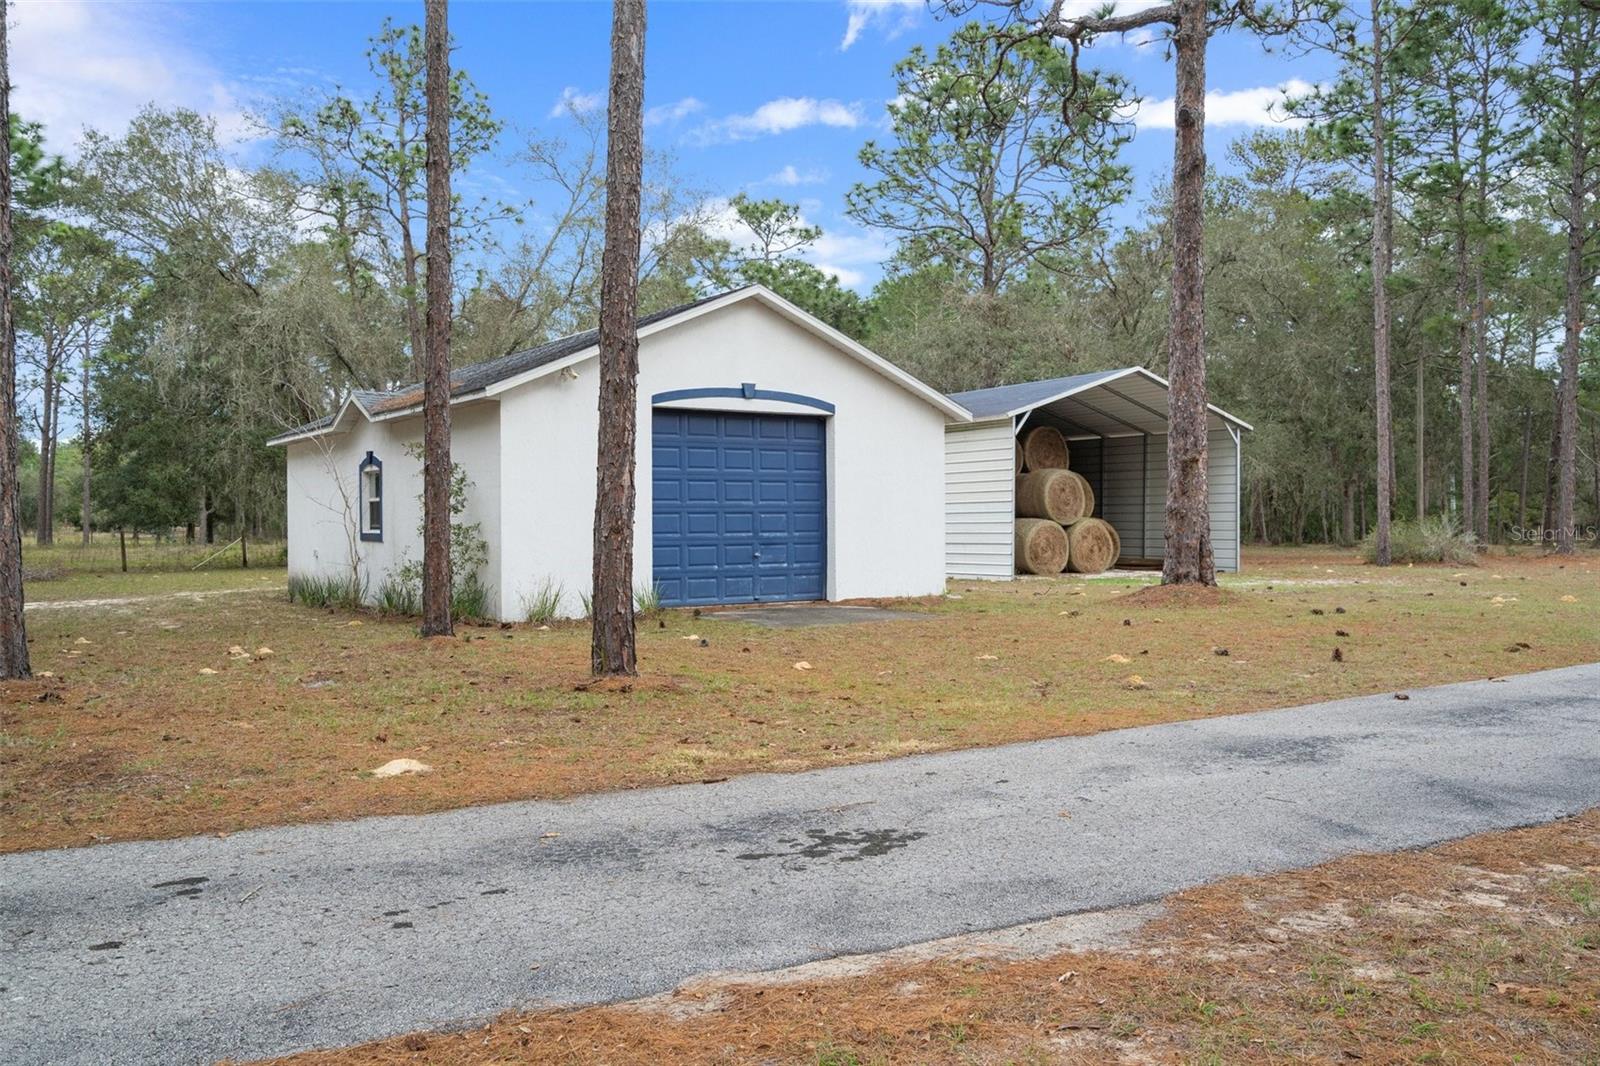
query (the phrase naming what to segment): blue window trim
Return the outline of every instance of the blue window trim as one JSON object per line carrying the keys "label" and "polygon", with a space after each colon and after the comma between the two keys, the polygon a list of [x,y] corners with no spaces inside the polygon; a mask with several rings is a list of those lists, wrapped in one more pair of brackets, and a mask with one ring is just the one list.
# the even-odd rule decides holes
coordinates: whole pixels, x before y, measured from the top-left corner
{"label": "blue window trim", "polygon": [[777,401],[810,407],[832,415],[836,412],[835,405],[822,399],[790,392],[760,389],[753,383],[746,382],[737,387],[713,387],[682,389],[654,394],[651,399],[652,404],[707,398],[722,398]]}
{"label": "blue window trim", "polygon": [[[382,462],[370,450],[358,466],[357,490],[358,494],[358,528],[360,540],[366,542],[381,542],[383,538],[382,527],[382,505],[383,493]],[[365,473],[370,468],[376,468],[378,472],[378,484],[379,520],[377,528],[369,531],[366,527],[368,516],[364,485]]]}

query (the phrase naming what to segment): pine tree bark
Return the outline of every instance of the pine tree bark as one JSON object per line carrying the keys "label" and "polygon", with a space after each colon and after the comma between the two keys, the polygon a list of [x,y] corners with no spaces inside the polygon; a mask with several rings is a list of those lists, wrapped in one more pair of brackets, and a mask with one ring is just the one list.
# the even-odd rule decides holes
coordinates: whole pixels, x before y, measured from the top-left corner
{"label": "pine tree bark", "polygon": [[1427,515],[1426,452],[1426,357],[1419,352],[1416,369],[1415,434],[1415,490],[1416,518],[1420,523]]}
{"label": "pine tree bark", "polygon": [[410,200],[409,192],[403,192],[398,198],[398,216],[402,249],[403,271],[406,287],[404,295],[407,331],[412,348],[411,372],[414,380],[424,381],[427,373],[427,347],[429,342],[423,312],[419,307],[419,280],[417,270],[417,255],[411,229]]}
{"label": "pine tree bark", "polygon": [[1487,300],[1485,292],[1483,257],[1486,253],[1480,244],[1475,278],[1474,343],[1476,427],[1476,475],[1474,481],[1474,509],[1476,521],[1475,531],[1480,550],[1490,543],[1489,490],[1490,470],[1490,437],[1489,400],[1487,392],[1487,366],[1489,358],[1486,329]]}
{"label": "pine tree bark", "polygon": [[1375,541],[1375,564],[1389,566],[1392,560],[1390,538],[1393,480],[1393,458],[1390,371],[1390,320],[1387,289],[1392,253],[1390,190],[1386,156],[1384,48],[1380,0],[1371,0],[1372,60],[1372,119],[1374,184],[1372,242],[1373,293],[1373,332],[1377,461]]}
{"label": "pine tree bark", "polygon": [[644,0],[614,0],[608,118],[605,237],[602,258],[596,501],[593,537],[593,564],[591,669],[596,676],[637,674],[632,581],[638,355],[637,318],[643,135],[644,61],[646,13]]}
{"label": "pine tree bark", "polygon": [[1216,584],[1209,524],[1207,476],[1208,453],[1205,348],[1203,234],[1205,162],[1204,139],[1205,62],[1208,36],[1206,0],[1178,0],[1175,39],[1176,66],[1174,182],[1172,221],[1174,252],[1169,360],[1169,433],[1167,443],[1168,478],[1162,584]]}
{"label": "pine tree bark", "polygon": [[[0,498],[0,680],[27,679],[31,674],[24,618],[20,500],[18,477],[19,442],[16,397],[15,326],[12,299],[12,254],[13,250],[12,179],[9,149],[0,153],[0,392]],[[8,38],[9,6],[6,0],[0,0],[0,129],[9,130],[10,100]]]}
{"label": "pine tree bark", "polygon": [[1455,207],[1456,231],[1454,239],[1456,336],[1458,363],[1459,438],[1461,458],[1459,496],[1462,530],[1469,533],[1475,529],[1474,440],[1473,392],[1474,388],[1471,318],[1468,291],[1468,276],[1469,272],[1465,212],[1462,197],[1458,194]]}
{"label": "pine tree bark", "polygon": [[53,340],[47,338],[41,395],[38,491],[36,526],[36,544],[42,546],[53,545],[54,519],[54,466],[55,442],[57,434],[56,417],[59,389],[56,380],[57,357]]}
{"label": "pine tree bark", "polygon": [[1588,146],[1582,117],[1586,99],[1584,71],[1576,62],[1570,73],[1569,106],[1572,128],[1569,134],[1570,163],[1567,196],[1567,255],[1565,273],[1564,331],[1556,409],[1556,502],[1553,520],[1556,552],[1566,555],[1575,553],[1576,441],[1579,356],[1585,291],[1586,197],[1588,174]]}
{"label": "pine tree bark", "polygon": [[82,411],[81,446],[82,479],[81,490],[81,512],[82,542],[86,547],[92,542],[92,503],[91,490],[92,468],[92,432],[90,378],[90,363],[91,339],[89,327],[86,322],[81,371],[81,407]]}
{"label": "pine tree bark", "polygon": [[452,635],[452,577],[450,553],[451,520],[450,503],[452,473],[450,399],[451,353],[450,145],[449,50],[446,0],[425,0],[425,46],[427,123],[426,138],[426,169],[428,212],[426,251],[426,372],[424,376],[424,528],[421,632],[424,637]]}

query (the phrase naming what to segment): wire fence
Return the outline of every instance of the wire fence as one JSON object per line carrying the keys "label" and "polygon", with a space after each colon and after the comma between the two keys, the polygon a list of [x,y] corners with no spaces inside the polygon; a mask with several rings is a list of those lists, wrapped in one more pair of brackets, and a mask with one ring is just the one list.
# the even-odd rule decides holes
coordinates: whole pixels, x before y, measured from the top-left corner
{"label": "wire fence", "polygon": [[53,545],[37,545],[35,537],[24,537],[23,558],[25,571],[41,577],[65,573],[133,571],[142,572],[175,572],[240,568],[247,564],[252,567],[280,567],[286,565],[286,540],[221,539],[211,544],[186,542],[181,532],[174,535],[128,534],[124,538],[114,531],[94,532],[88,544],[83,543],[80,529],[63,528],[57,532]]}

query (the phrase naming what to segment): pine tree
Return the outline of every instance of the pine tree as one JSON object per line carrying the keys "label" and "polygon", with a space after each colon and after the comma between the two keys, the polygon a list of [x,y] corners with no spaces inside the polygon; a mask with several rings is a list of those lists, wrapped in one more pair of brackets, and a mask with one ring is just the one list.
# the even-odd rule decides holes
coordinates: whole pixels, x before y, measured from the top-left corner
{"label": "pine tree", "polygon": [[422,589],[422,636],[452,635],[451,510],[450,406],[451,373],[450,124],[449,35],[447,25],[447,0],[426,0],[425,50],[426,54],[427,147],[426,174],[428,213],[426,249],[426,370],[424,384],[424,531]]}
{"label": "pine tree", "polygon": [[644,60],[646,11],[644,0],[614,0],[608,120],[605,235],[602,262],[600,320],[597,485],[593,541],[593,564],[591,669],[596,676],[637,674],[632,578],[638,357],[637,315],[643,144]]}

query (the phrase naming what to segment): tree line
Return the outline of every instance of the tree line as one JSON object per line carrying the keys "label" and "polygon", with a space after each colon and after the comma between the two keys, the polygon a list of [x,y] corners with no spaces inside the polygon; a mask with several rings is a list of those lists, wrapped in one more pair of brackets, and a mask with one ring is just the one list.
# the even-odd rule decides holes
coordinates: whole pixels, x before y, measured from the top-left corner
{"label": "tree line", "polygon": [[[1257,425],[1244,450],[1244,527],[1259,541],[1385,541],[1390,517],[1443,516],[1484,542],[1544,535],[1568,550],[1600,508],[1600,388],[1592,331],[1600,222],[1600,11],[1585,0],[1373,0],[1358,7],[1308,0],[1277,8],[1180,0],[1126,15],[1065,16],[1062,6],[1018,0],[963,0],[935,6],[953,25],[947,40],[898,63],[886,131],[859,150],[865,177],[846,194],[848,217],[894,240],[882,281],[863,295],[806,260],[821,233],[794,204],[696,187],[672,156],[640,147],[638,313],[649,313],[733,285],[761,282],[946,391],[1137,363],[1170,377],[1180,406],[1211,400]],[[49,157],[39,126],[7,113],[11,295],[16,329],[18,517],[48,542],[63,515],[90,529],[281,532],[284,471],[267,438],[332,410],[347,393],[422,380],[429,302],[426,47],[422,28],[384,21],[369,42],[365,83],[275,104],[255,118],[275,152],[264,165],[240,166],[205,115],[148,107],[122,133],[86,132],[69,161]],[[458,366],[496,357],[599,322],[608,180],[606,115],[572,106],[551,131],[514,131],[462,68],[447,72],[448,162],[458,176],[489,157],[512,160],[541,193],[532,203],[452,194],[437,231],[448,244],[451,359]],[[1204,157],[1205,42],[1226,31],[1335,60],[1337,76],[1287,105],[1288,124],[1237,139],[1220,169]],[[1121,152],[1131,136],[1136,87],[1092,66],[1096,41],[1137,27],[1154,30],[1175,58],[1173,186],[1148,198],[1138,223],[1118,226],[1134,188]],[[1205,532],[1189,524],[1194,571],[1209,567]],[[1171,450],[1190,466],[1204,439]],[[1168,496],[1185,489],[1175,466]]]}

